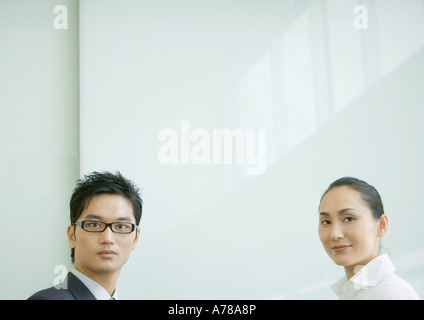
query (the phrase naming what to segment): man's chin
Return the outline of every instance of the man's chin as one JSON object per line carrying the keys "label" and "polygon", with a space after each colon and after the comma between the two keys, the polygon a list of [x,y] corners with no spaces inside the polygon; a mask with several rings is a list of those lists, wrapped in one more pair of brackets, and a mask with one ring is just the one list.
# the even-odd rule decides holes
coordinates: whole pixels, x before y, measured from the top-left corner
{"label": "man's chin", "polygon": [[96,258],[96,263],[95,263],[90,266],[92,270],[103,274],[119,272],[121,270],[122,266],[122,265],[119,261],[110,259],[104,259],[100,258],[100,260]]}

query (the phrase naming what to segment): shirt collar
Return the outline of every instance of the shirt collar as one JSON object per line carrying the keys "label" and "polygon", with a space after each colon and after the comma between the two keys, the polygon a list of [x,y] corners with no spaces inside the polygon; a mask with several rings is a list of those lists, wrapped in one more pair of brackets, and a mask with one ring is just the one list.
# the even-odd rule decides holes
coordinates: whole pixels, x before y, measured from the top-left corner
{"label": "shirt collar", "polygon": [[366,265],[357,272],[350,280],[355,283],[359,285],[368,287],[375,286],[389,274],[394,272],[395,268],[386,253],[382,255],[378,256],[372,260]]}
{"label": "shirt collar", "polygon": [[343,294],[347,296],[349,292],[353,289],[364,289],[375,286],[388,275],[394,272],[395,268],[386,253],[382,255],[378,256],[372,260],[366,265],[359,270],[351,279],[347,280],[347,276],[344,276],[339,280],[331,286],[335,294],[339,296]]}
{"label": "shirt collar", "polygon": [[71,271],[90,291],[95,297],[98,300],[109,300],[113,298],[112,300],[118,300],[117,290],[115,288],[115,290],[112,296],[99,284],[90,278],[74,268]]}

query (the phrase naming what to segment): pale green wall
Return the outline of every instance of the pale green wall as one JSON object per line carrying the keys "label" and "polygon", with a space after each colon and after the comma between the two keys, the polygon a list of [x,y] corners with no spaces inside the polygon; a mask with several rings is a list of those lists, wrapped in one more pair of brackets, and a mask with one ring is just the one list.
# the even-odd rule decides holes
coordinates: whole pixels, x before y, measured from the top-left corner
{"label": "pale green wall", "polygon": [[[133,299],[201,299],[336,298],[329,286],[344,274],[327,256],[318,238],[317,207],[321,194],[332,181],[343,175],[357,176],[375,185],[381,192],[390,221],[389,231],[382,244],[389,250],[399,273],[414,285],[422,297],[424,292],[422,217],[422,189],[424,154],[422,145],[424,114],[423,82],[424,6],[421,0],[389,0],[363,1],[369,12],[368,30],[358,30],[353,27],[355,0],[291,1],[202,1],[145,1],[89,0],[82,3],[81,73],[81,171],[85,173],[95,170],[120,170],[142,186],[145,203],[138,246],[120,276],[120,297]],[[263,175],[248,176],[244,165],[198,165],[188,164],[162,165],[158,160],[158,150],[164,143],[158,140],[158,133],[168,128],[179,133],[181,121],[190,121],[190,129],[267,129],[267,169]]]}
{"label": "pale green wall", "polygon": [[[120,297],[126,299],[206,299],[335,298],[328,286],[344,273],[326,255],[318,239],[316,211],[320,195],[331,181],[342,175],[355,175],[375,185],[382,195],[389,219],[389,231],[383,242],[401,275],[424,297],[422,214],[423,147],[424,97],[422,91],[424,60],[424,3],[417,0],[362,0],[369,10],[369,30],[353,29],[355,0],[287,1],[193,1],[83,0],[79,17],[77,1],[48,1],[0,0],[0,126],[1,284],[0,299],[24,299],[36,291],[54,285],[56,266],[71,267],[66,231],[69,220],[68,202],[78,174],[98,170],[119,170],[141,186],[144,203],[140,242],[123,270],[118,285]],[[246,165],[163,165],[158,162],[159,132],[167,128],[178,130],[183,120],[190,121],[191,129],[267,129],[267,170],[262,176],[246,176]],[[65,5],[68,10],[68,30],[56,30],[53,25],[55,5]],[[78,16],[81,20],[79,38]]]}
{"label": "pale green wall", "polygon": [[[78,1],[26,0],[0,0],[0,7],[0,141],[1,145],[0,176],[1,255],[0,280],[2,284],[0,299],[24,299],[36,291],[51,286],[56,276],[53,269],[58,265],[70,266],[69,248],[66,236],[66,228],[69,222],[69,208],[68,203],[75,181],[79,176],[79,130],[78,7]],[[56,30],[52,23],[56,16],[53,12],[55,5],[65,5],[68,10],[68,30]]]}

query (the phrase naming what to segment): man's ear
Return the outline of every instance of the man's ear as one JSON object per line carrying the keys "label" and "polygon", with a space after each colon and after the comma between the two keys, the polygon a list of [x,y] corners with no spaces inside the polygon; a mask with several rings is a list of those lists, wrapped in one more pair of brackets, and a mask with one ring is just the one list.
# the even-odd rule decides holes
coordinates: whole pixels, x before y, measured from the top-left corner
{"label": "man's ear", "polygon": [[380,217],[380,219],[377,232],[377,236],[380,238],[382,238],[385,234],[387,232],[388,226],[388,218],[386,214],[382,214]]}
{"label": "man's ear", "polygon": [[67,230],[68,240],[71,246],[71,248],[75,248],[76,246],[75,228],[75,226],[71,225],[67,227]]}
{"label": "man's ear", "polygon": [[140,233],[140,229],[139,227],[136,231],[136,236],[133,243],[132,250],[134,250],[139,239]]}

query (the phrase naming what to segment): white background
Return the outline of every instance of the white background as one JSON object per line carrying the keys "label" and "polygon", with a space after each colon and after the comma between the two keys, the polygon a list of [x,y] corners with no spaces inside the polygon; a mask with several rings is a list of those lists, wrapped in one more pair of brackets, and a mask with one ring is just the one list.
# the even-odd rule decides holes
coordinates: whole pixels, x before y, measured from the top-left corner
{"label": "white background", "polygon": [[[343,269],[335,265],[326,254],[318,238],[318,204],[322,193],[333,180],[348,175],[363,179],[379,189],[389,220],[389,230],[382,243],[397,268],[397,273],[413,285],[424,298],[424,238],[421,231],[424,187],[424,147],[423,143],[424,97],[422,88],[424,69],[424,4],[422,0],[327,1],[129,1],[84,0],[80,5],[79,82],[75,39],[78,29],[56,30],[52,27],[54,0],[35,7],[27,1],[19,1],[23,7],[45,8],[22,17],[22,8],[11,1],[1,1],[1,36],[8,40],[9,50],[0,52],[2,71],[0,78],[4,93],[1,97],[4,163],[2,167],[2,220],[19,225],[19,232],[11,229],[2,234],[2,250],[8,258],[2,265],[2,276],[9,291],[0,293],[2,298],[25,298],[35,291],[52,285],[55,265],[71,267],[65,228],[69,222],[68,201],[76,178],[94,170],[118,170],[141,186],[144,203],[140,243],[120,275],[119,297],[126,299],[335,299],[329,286],[343,275]],[[247,165],[162,165],[158,159],[158,152],[163,143],[158,140],[159,131],[169,128],[179,132],[181,121],[190,121],[190,129],[267,129],[267,167],[264,175],[247,176]],[[359,3],[368,7],[368,30],[355,30],[353,9]],[[78,17],[75,4],[61,2],[68,6],[70,21]],[[28,148],[44,157],[25,156],[20,148],[23,143]],[[54,154],[67,154],[66,161],[46,157]],[[38,41],[27,31],[38,27]],[[28,68],[18,68],[25,60]],[[26,102],[32,91],[34,98]],[[29,139],[22,142],[22,134]]]}

